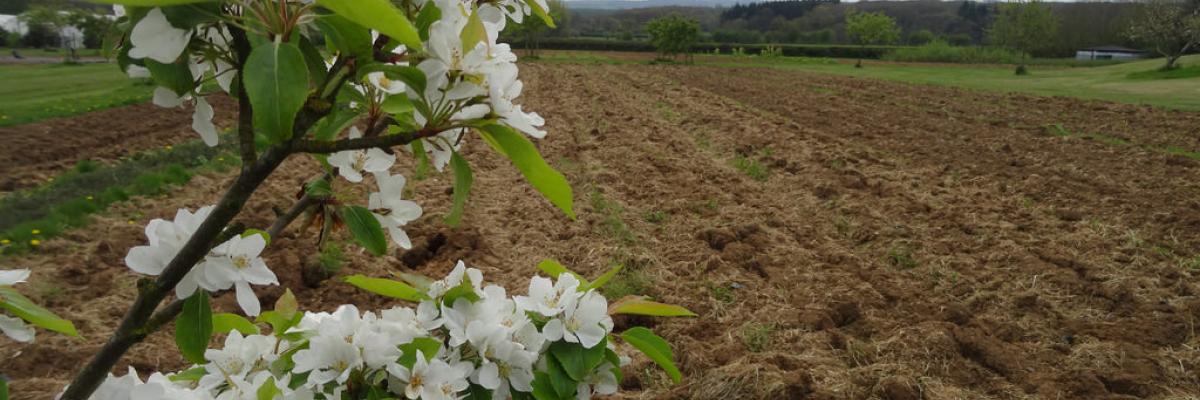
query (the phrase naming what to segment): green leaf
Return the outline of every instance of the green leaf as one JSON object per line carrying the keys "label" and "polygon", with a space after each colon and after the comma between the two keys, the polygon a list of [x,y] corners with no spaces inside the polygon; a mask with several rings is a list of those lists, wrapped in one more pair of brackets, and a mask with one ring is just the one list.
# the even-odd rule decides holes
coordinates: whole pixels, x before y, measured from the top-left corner
{"label": "green leaf", "polygon": [[617,264],[610,269],[586,287],[584,291],[594,289],[599,289],[613,278],[623,269],[623,265]]}
{"label": "green leaf", "polygon": [[287,319],[292,319],[297,315],[299,315],[299,306],[297,301],[293,292],[288,287],[283,295],[278,298],[274,306],[274,311],[278,313],[283,317]]}
{"label": "green leaf", "polygon": [[197,290],[193,295],[184,300],[183,310],[176,321],[175,332],[176,343],[183,356],[189,361],[196,364],[206,364],[204,355],[214,331],[212,311],[208,293],[202,290]]}
{"label": "green leaf", "polygon": [[274,376],[271,376],[260,386],[256,393],[256,400],[274,400],[277,396],[281,396],[283,393],[278,388]]}
{"label": "green leaf", "polygon": [[304,58],[308,75],[313,78],[310,82],[310,88],[314,89],[320,85],[324,84],[327,69],[325,61],[320,52],[306,37],[300,36],[296,43]]}
{"label": "green leaf", "polygon": [[372,293],[394,298],[415,302],[428,299],[428,296],[416,289],[402,282],[387,279],[367,277],[362,275],[354,275],[344,278],[346,282],[354,286]]}
{"label": "green leaf", "polygon": [[488,39],[487,32],[476,8],[468,18],[466,24],[460,33],[460,38],[464,52],[469,52],[473,50],[478,43],[487,43]]}
{"label": "green leaf", "polygon": [[557,360],[567,374],[575,381],[581,381],[585,378],[604,360],[607,348],[605,339],[591,348],[585,348],[582,344],[559,341],[552,343],[549,350],[551,355]]}
{"label": "green leaf", "polygon": [[0,307],[17,317],[22,319],[33,325],[56,332],[71,336],[80,336],[71,322],[59,317],[52,312],[36,304],[10,287],[0,287]]}
{"label": "green leaf", "polygon": [[675,383],[679,383],[682,379],[682,375],[674,363],[674,356],[669,344],[663,339],[655,334],[649,329],[642,327],[634,327],[622,333],[620,336],[623,340],[636,348],[662,368]]}
{"label": "green leaf", "polygon": [[531,8],[534,14],[543,20],[543,21],[550,29],[556,28],[553,18],[549,15],[546,9],[542,8],[540,4],[535,0],[524,0]]}
{"label": "green leaf", "polygon": [[464,396],[462,400],[489,400],[493,399],[493,394],[492,390],[490,390],[480,385],[476,384],[472,384],[468,387],[465,398]]}
{"label": "green leaf", "polygon": [[580,283],[580,287],[585,287],[589,285],[587,279],[580,275],[570,270],[561,264],[554,260],[548,259],[544,259],[538,264],[537,268],[546,273],[550,277],[556,279],[563,273],[567,273],[575,277]]}
{"label": "green leaf", "polygon": [[254,127],[273,143],[277,143],[290,139],[293,134],[293,125],[296,116],[306,102],[308,90],[308,72],[303,54],[295,44],[283,42],[272,42],[255,47],[247,58],[243,82],[253,110]]}
{"label": "green leaf", "polygon": [[406,368],[411,369],[416,361],[416,355],[418,351],[424,356],[426,363],[435,356],[442,345],[440,341],[435,339],[422,337],[413,339],[411,342],[398,345],[402,353],[398,363]]}
{"label": "green leaf", "polygon": [[387,36],[404,44],[411,50],[418,50],[422,48],[421,40],[416,30],[400,9],[396,8],[389,0],[318,0],[317,4],[329,9],[351,21],[364,27],[376,30]]}
{"label": "green leaf", "polygon": [[287,330],[295,326],[302,318],[303,314],[299,313],[294,313],[289,317],[278,311],[264,311],[256,318],[256,322],[265,323],[271,326],[273,335],[279,337],[284,337]]}
{"label": "green leaf", "polygon": [[[605,348],[605,359],[612,367],[611,369],[618,383],[623,381],[623,374],[620,367],[621,363],[620,357],[617,353],[610,349]],[[607,339],[611,341],[612,340],[612,336],[608,334]]]}
{"label": "green leaf", "polygon": [[214,333],[226,334],[236,330],[244,335],[258,334],[259,330],[257,326],[242,316],[230,313],[219,313],[213,315],[212,325]]}
{"label": "green leaf", "polygon": [[365,208],[360,206],[345,206],[339,209],[339,213],[349,228],[356,241],[374,255],[379,256],[385,254],[387,247],[387,239],[381,225],[371,212]]}
{"label": "green leaf", "polygon": [[150,71],[152,78],[157,85],[170,89],[178,95],[182,95],[190,92],[194,89],[195,85],[191,71],[186,63],[177,62],[168,64],[164,64],[147,58],[143,60],[145,67]]}
{"label": "green leaf", "polygon": [[400,279],[411,286],[419,290],[423,293],[427,292],[434,280],[430,278],[421,275],[403,272],[393,272],[393,275]]}
{"label": "green leaf", "polygon": [[435,22],[441,18],[441,10],[432,2],[427,2],[421,9],[416,18],[416,27],[420,35],[421,40],[424,41],[428,40],[429,36],[429,29],[433,22]]}
{"label": "green leaf", "polygon": [[425,144],[424,140],[417,140],[410,143],[412,148],[412,152],[416,160],[416,167],[414,168],[413,177],[416,180],[424,180],[432,166],[425,148]]}
{"label": "green leaf", "polygon": [[352,22],[344,17],[334,14],[327,14],[316,17],[315,22],[318,27],[337,51],[353,56],[370,60],[373,54],[372,41],[370,30]]}
{"label": "green leaf", "polygon": [[666,317],[695,317],[697,315],[683,307],[650,301],[640,296],[627,296],[611,306],[609,311],[610,315],[624,314]]}
{"label": "green leaf", "polygon": [[557,394],[551,382],[552,378],[547,373],[543,372],[537,371],[531,385],[533,389],[532,394],[536,400],[557,400],[560,398]]}
{"label": "green leaf", "polygon": [[195,382],[207,375],[207,369],[204,367],[195,367],[173,375],[169,376],[168,379],[173,382]]}
{"label": "green leaf", "polygon": [[465,204],[469,196],[473,181],[473,177],[470,165],[458,152],[453,152],[451,156],[450,163],[455,177],[453,193],[453,205],[450,212],[445,219],[446,224],[452,227],[456,226],[460,221],[465,209]]}
{"label": "green leaf", "polygon": [[508,157],[522,173],[528,182],[548,200],[563,211],[570,218],[574,220],[572,188],[561,173],[555,170],[546,163],[532,143],[521,134],[506,126],[495,124],[483,126],[481,133],[483,137],[499,151]]}
{"label": "green leaf", "polygon": [[266,244],[270,246],[271,238],[268,232],[258,229],[251,228],[245,230],[240,236],[244,238],[255,235],[258,235],[262,236]]}
{"label": "green leaf", "polygon": [[389,114],[400,114],[411,113],[415,107],[409,98],[403,94],[396,95],[392,95],[387,97],[380,106],[383,111]]}
{"label": "green leaf", "polygon": [[332,185],[331,185],[330,181],[323,179],[319,179],[306,184],[306,194],[313,197],[322,198],[326,198],[333,195]]}
{"label": "green leaf", "polygon": [[0,375],[0,400],[8,400],[9,398],[8,380],[7,377]]}
{"label": "green leaf", "polygon": [[479,301],[481,297],[476,293],[470,278],[464,275],[462,283],[446,291],[442,298],[443,304],[449,306],[453,307],[454,303],[459,299],[465,299],[472,303]]}
{"label": "green leaf", "polygon": [[212,2],[219,0],[89,0],[96,3],[115,4],[130,6],[143,6],[147,7],[160,6],[165,6],[185,4],[195,3]]}
{"label": "green leaf", "polygon": [[558,397],[563,399],[574,398],[578,383],[577,381],[570,377],[563,367],[555,357],[548,357],[547,367],[551,386]]}
{"label": "green leaf", "polygon": [[420,69],[410,66],[402,66],[379,64],[371,64],[361,68],[359,72],[360,77],[365,76],[372,72],[383,72],[389,79],[398,80],[402,82],[417,93],[424,93],[427,83],[426,75]]}

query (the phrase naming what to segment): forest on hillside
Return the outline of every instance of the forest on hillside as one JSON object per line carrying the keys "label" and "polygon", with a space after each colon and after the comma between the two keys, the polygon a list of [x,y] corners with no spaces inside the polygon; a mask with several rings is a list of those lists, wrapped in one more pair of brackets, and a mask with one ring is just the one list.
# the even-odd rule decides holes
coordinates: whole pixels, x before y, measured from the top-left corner
{"label": "forest on hillside", "polygon": [[[619,10],[570,9],[571,24],[553,33],[558,36],[577,36],[628,39],[645,37],[644,26],[649,20],[666,15],[679,15],[699,21],[704,41],[723,43],[847,44],[851,42],[845,31],[846,14],[853,12],[882,12],[893,18],[902,30],[901,44],[918,45],[939,39],[958,45],[985,44],[985,31],[995,15],[997,3],[969,1],[868,1],[853,3],[840,3],[836,0],[786,0],[740,4],[729,7],[662,7]],[[1128,24],[1138,13],[1137,3],[1081,2],[1077,3],[1047,3],[1058,20],[1059,26],[1054,43],[1043,50],[1042,56],[1070,55],[1077,48],[1101,45],[1137,46],[1125,37]]]}

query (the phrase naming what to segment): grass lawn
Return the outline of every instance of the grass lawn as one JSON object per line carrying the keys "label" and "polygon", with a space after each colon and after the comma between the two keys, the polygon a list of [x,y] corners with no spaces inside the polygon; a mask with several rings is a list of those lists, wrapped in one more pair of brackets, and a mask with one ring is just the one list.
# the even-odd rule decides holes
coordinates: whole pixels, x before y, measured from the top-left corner
{"label": "grass lawn", "polygon": [[99,109],[150,100],[153,87],[127,78],[114,63],[79,65],[51,64],[27,65],[0,65],[0,122],[0,126],[22,124],[48,118],[73,115]]}
{"label": "grass lawn", "polygon": [[[782,57],[778,58],[738,57],[727,55],[695,55],[696,64],[732,67],[767,67],[900,81],[912,83],[951,86],[1001,92],[1020,92],[1051,96],[1063,96],[1147,105],[1195,111],[1200,109],[1200,70],[1186,67],[1179,71],[1165,72],[1156,71],[1164,62],[1157,59],[1094,67],[1030,66],[1030,75],[1016,76],[1011,65],[966,65],[899,63],[867,61],[862,69],[853,68],[853,61],[825,59]],[[609,57],[599,52],[547,52],[541,59],[546,62],[605,63],[639,62],[626,57]],[[1186,66],[1200,63],[1200,55],[1182,58],[1181,62]]]}
{"label": "grass lawn", "polygon": [[[60,58],[65,57],[67,53],[67,49],[50,49],[28,48],[18,48],[16,49],[23,57],[56,57]],[[99,57],[102,52],[98,49],[80,49],[76,51],[80,57]],[[7,56],[11,56],[13,48],[8,47],[4,47],[1,51],[0,55]]]}

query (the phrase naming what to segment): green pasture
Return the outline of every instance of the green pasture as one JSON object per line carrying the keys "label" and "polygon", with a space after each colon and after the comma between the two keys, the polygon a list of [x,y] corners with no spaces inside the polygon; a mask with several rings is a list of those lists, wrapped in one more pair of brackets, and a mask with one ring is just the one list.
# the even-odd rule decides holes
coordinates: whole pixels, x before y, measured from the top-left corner
{"label": "green pasture", "polygon": [[107,63],[75,65],[56,64],[16,64],[0,65],[0,126],[23,124],[48,118],[75,115],[95,110],[150,100],[153,87],[144,81],[128,79],[115,64]]}

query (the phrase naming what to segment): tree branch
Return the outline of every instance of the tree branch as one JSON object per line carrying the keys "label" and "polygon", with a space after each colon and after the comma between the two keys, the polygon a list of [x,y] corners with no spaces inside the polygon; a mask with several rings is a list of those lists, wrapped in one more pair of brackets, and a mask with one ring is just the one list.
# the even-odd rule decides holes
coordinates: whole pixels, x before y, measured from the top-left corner
{"label": "tree branch", "polygon": [[[243,166],[255,163],[256,153],[254,137],[252,110],[245,87],[242,82],[238,82],[238,128],[240,154]],[[244,76],[243,72],[250,50],[250,44],[246,36],[245,31],[233,25],[229,30],[233,40],[234,51],[237,56],[237,62],[238,76]]]}
{"label": "tree branch", "polygon": [[419,139],[435,136],[448,130],[462,128],[467,126],[454,126],[444,129],[426,129],[419,131],[399,134],[332,141],[298,140],[292,147],[292,151],[302,153],[327,154],[351,150],[359,150],[373,148],[388,148],[408,144]]}

